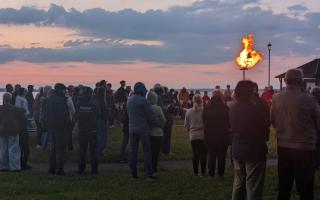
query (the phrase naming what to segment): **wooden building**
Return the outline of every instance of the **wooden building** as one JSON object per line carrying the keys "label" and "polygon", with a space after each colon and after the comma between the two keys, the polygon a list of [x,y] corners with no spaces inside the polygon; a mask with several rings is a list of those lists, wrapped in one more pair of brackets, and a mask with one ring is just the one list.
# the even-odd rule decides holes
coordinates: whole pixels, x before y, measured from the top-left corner
{"label": "wooden building", "polygon": [[[320,85],[320,58],[316,59],[313,60],[299,67],[297,67],[297,69],[301,69],[303,72],[304,76],[304,80],[306,84],[306,87],[310,87],[312,88],[316,86],[316,85]],[[281,91],[283,87],[283,83],[285,76],[286,72],[276,76],[275,78],[278,78],[280,82],[280,89]]]}

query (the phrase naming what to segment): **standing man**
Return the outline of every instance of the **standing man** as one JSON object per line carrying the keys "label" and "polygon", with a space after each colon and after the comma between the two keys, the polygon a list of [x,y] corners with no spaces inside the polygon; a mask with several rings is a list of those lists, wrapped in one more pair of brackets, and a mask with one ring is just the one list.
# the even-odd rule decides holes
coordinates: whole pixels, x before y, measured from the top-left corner
{"label": "standing man", "polygon": [[139,82],[134,85],[134,93],[128,100],[127,107],[129,119],[129,133],[131,150],[130,155],[130,163],[131,175],[133,179],[138,179],[137,172],[137,162],[138,150],[139,142],[141,141],[143,149],[144,157],[144,163],[146,174],[148,179],[157,179],[153,174],[151,155],[151,147],[150,143],[151,127],[155,126],[159,127],[159,123],[153,114],[150,105],[145,97],[147,91],[144,84]]}
{"label": "standing man", "polygon": [[45,115],[45,119],[47,126],[49,134],[50,141],[49,154],[49,174],[65,175],[64,168],[64,157],[66,146],[68,141],[69,131],[71,126],[71,122],[67,103],[66,90],[66,86],[58,82],[54,87],[54,91],[52,95],[48,97],[46,102]]}
{"label": "standing man", "polygon": [[33,85],[28,85],[26,96],[27,102],[28,102],[28,106],[29,114],[28,119],[32,119],[33,117],[33,108],[34,102],[35,100],[33,95],[34,87]]}
{"label": "standing man", "polygon": [[278,200],[289,200],[293,184],[294,180],[301,200],[313,200],[313,194],[315,170],[315,151],[317,139],[317,131],[320,127],[320,109],[313,97],[302,91],[303,81],[303,72],[297,69],[291,69],[286,72],[285,80],[287,87],[286,91],[278,94],[273,97],[271,120],[274,127],[276,128],[278,140],[278,163],[279,187]]}
{"label": "standing man", "polygon": [[5,93],[3,96],[3,105],[0,106],[0,171],[21,171],[21,165],[19,141],[19,134],[25,122],[24,111],[12,105],[12,95],[9,93]]}

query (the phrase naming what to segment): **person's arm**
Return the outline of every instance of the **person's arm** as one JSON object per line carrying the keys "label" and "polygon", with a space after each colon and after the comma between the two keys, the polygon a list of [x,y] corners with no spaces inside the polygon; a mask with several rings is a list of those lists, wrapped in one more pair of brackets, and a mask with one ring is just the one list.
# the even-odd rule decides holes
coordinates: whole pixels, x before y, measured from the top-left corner
{"label": "person's arm", "polygon": [[151,126],[153,126],[160,127],[160,123],[159,120],[157,120],[152,111],[150,105],[145,98],[143,105],[143,108],[146,115],[148,121]]}
{"label": "person's arm", "polygon": [[158,109],[159,107],[159,111],[157,112],[159,112],[159,116],[161,127],[163,127],[165,125],[166,121],[166,119],[162,110],[159,106]]}

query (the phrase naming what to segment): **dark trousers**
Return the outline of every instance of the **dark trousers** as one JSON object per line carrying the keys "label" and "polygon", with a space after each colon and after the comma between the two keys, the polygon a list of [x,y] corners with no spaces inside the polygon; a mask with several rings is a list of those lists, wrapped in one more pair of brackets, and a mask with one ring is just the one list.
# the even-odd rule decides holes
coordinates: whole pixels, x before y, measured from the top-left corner
{"label": "dark trousers", "polygon": [[151,141],[151,148],[152,164],[152,168],[154,173],[158,172],[157,171],[158,162],[159,158],[159,154],[161,149],[161,146],[163,137],[161,136],[152,136],[150,137]]}
{"label": "dark trousers", "polygon": [[41,147],[42,130],[42,126],[39,120],[35,120],[37,131],[37,145],[40,145]]}
{"label": "dark trousers", "polygon": [[163,134],[164,132],[162,143],[161,152],[164,154],[169,154],[171,150],[171,141],[172,129],[172,125],[166,125],[163,129]]}
{"label": "dark trousers", "polygon": [[80,129],[79,134],[79,164],[78,168],[79,172],[83,172],[85,170],[86,166],[86,157],[88,146],[89,148],[90,154],[91,168],[91,172],[93,173],[97,173],[98,166],[97,151],[97,133],[91,132],[93,133],[82,132]]}
{"label": "dark trousers", "polygon": [[290,200],[290,194],[292,189],[293,183],[295,180],[297,190],[300,195],[300,200],[312,200],[313,198],[314,181],[315,171],[315,151],[306,151],[287,148],[278,147],[278,167],[279,183],[279,187],[278,200]]}
{"label": "dark trousers", "polygon": [[49,135],[49,170],[52,172],[56,172],[56,170],[61,171],[65,170],[64,169],[64,157],[66,148],[68,141],[69,134],[68,130],[62,131],[52,130],[50,130],[48,131]]}
{"label": "dark trousers", "polygon": [[209,156],[208,167],[209,171],[209,175],[213,177],[215,176],[216,162],[217,160],[218,169],[217,171],[219,176],[222,177],[224,176],[225,169],[226,163],[226,156],[228,145],[227,143],[220,143],[218,144],[214,144],[208,145]]}
{"label": "dark trousers", "polygon": [[199,161],[200,163],[201,169],[201,173],[203,176],[206,172],[207,158],[207,148],[205,144],[204,140],[192,140],[191,142],[193,154],[193,166],[194,174],[197,175],[198,175]]}
{"label": "dark trousers", "polygon": [[19,144],[21,152],[21,169],[23,169],[27,166],[30,149],[29,144],[29,135],[26,129],[24,132],[23,130],[23,133],[19,135]]}

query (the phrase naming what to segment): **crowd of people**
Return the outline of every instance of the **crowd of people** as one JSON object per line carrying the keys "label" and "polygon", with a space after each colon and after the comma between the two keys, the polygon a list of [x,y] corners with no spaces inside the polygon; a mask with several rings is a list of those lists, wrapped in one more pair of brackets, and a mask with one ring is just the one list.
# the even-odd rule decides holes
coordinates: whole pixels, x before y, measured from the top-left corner
{"label": "crowd of people", "polygon": [[313,188],[315,172],[319,160],[320,128],[320,88],[315,88],[311,91],[304,89],[302,71],[295,69],[287,71],[285,78],[287,89],[276,94],[271,86],[265,89],[261,96],[257,83],[247,80],[239,81],[233,92],[228,84],[225,90],[216,85],[210,97],[207,90],[202,93],[198,90],[194,91],[183,88],[179,91],[156,84],[148,91],[143,82],[137,82],[132,90],[124,80],[120,82],[121,87],[114,92],[111,84],[103,80],[98,82],[94,89],[83,85],[67,87],[60,83],[55,84],[54,89],[50,86],[40,87],[37,96],[33,96],[34,89],[31,84],[26,89],[16,84],[14,88],[10,83],[6,87],[7,92],[3,96],[3,104],[0,108],[0,170],[16,172],[32,168],[28,163],[29,149],[29,136],[28,129],[34,119],[37,129],[37,148],[49,149],[49,165],[48,170],[49,174],[64,175],[64,157],[66,149],[73,149],[72,136],[78,134],[79,152],[78,173],[83,174],[86,168],[86,155],[89,148],[92,174],[98,174],[98,162],[104,155],[108,137],[108,128],[117,122],[121,122],[123,135],[119,155],[120,163],[127,163],[126,150],[130,142],[130,150],[129,167],[132,180],[138,178],[137,162],[139,143],[142,144],[146,177],[150,180],[157,179],[157,170],[160,153],[171,154],[171,133],[174,120],[177,116],[183,118],[191,144],[193,156],[192,162],[194,175],[202,177],[208,175],[212,178],[216,176],[223,180],[225,170],[227,149],[231,146],[234,179],[232,200],[257,200],[262,199],[266,170],[266,164],[268,149],[267,144],[271,125],[277,130],[278,152],[279,200],[289,200],[294,180],[301,199],[313,199]]}

